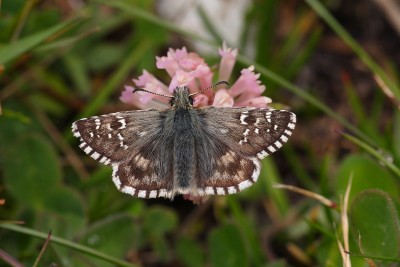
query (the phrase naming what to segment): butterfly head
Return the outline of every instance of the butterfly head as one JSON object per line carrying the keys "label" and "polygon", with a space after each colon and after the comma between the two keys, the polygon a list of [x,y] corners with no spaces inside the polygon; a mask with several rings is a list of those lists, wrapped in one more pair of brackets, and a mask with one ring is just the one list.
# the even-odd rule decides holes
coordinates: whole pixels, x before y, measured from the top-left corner
{"label": "butterfly head", "polygon": [[177,87],[174,92],[173,95],[173,97],[170,102],[171,106],[177,108],[191,108],[193,105],[193,99],[190,95],[190,93],[188,87],[184,86],[185,87]]}

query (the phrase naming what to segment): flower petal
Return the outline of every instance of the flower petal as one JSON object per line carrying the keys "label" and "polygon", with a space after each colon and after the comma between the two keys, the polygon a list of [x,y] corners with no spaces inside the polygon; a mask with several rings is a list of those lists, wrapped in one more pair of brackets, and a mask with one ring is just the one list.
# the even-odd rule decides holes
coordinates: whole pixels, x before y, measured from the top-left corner
{"label": "flower petal", "polygon": [[234,105],[234,101],[233,97],[231,97],[227,90],[223,89],[221,89],[216,92],[212,106],[223,107],[231,107]]}
{"label": "flower petal", "polygon": [[206,95],[202,94],[198,94],[194,97],[194,101],[193,105],[194,107],[198,107],[209,106],[209,99]]}
{"label": "flower petal", "polygon": [[230,48],[226,45],[226,42],[223,42],[222,48],[219,48],[219,55],[221,56],[221,60],[219,68],[219,81],[228,81],[231,75],[236,59],[238,53],[238,49],[234,49]]}
{"label": "flower petal", "polygon": [[190,76],[194,79],[198,79],[199,84],[194,83],[190,85],[191,87],[191,91],[193,92],[198,91],[202,89],[204,89],[212,85],[212,80],[213,74],[209,66],[205,64],[203,64],[198,66],[197,65],[196,69],[190,72]]}
{"label": "flower petal", "polygon": [[273,102],[272,101],[269,97],[262,96],[258,97],[252,98],[242,102],[238,101],[235,102],[234,106],[241,107],[247,107],[251,106],[252,107],[263,108],[267,108],[269,103]]}
{"label": "flower petal", "polygon": [[182,70],[177,70],[177,71],[173,77],[169,86],[169,91],[172,92],[174,91],[176,87],[181,87],[186,86],[190,83],[192,82],[193,78],[189,73]]}
{"label": "flower petal", "polygon": [[202,58],[196,53],[190,52],[192,53],[188,53],[186,57],[183,58],[178,61],[181,68],[185,69],[186,70],[194,70],[200,65],[204,65],[204,59]]}

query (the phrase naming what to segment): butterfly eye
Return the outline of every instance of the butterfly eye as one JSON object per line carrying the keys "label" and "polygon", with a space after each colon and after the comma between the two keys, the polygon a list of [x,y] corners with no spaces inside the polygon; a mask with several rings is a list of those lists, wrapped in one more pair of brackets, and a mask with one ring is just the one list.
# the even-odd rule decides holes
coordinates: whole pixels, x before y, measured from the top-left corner
{"label": "butterfly eye", "polygon": [[194,101],[192,97],[191,96],[187,97],[189,98],[189,101],[190,105],[193,105]]}
{"label": "butterfly eye", "polygon": [[171,101],[170,99],[169,103],[171,107],[174,106],[175,102],[175,98],[171,98]]}

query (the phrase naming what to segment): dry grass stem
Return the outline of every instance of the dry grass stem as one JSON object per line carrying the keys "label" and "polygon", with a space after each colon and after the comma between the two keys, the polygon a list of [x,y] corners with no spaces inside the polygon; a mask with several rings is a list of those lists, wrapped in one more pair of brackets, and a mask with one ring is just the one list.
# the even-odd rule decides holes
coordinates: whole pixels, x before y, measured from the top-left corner
{"label": "dry grass stem", "polygon": [[303,195],[307,197],[315,199],[322,203],[322,204],[327,206],[331,208],[336,208],[336,203],[329,199],[321,195],[295,186],[290,185],[278,184],[277,184],[273,187],[280,189],[286,189]]}

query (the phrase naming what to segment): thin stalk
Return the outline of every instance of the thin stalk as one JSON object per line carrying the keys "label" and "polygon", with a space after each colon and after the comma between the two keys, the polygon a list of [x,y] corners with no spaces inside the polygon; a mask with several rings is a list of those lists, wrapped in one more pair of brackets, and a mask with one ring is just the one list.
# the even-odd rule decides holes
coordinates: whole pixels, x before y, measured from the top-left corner
{"label": "thin stalk", "polygon": [[22,9],[19,17],[16,23],[16,25],[10,40],[12,42],[11,43],[19,39],[21,33],[29,15],[34,6],[37,2],[37,0],[29,0],[25,2],[25,4]]}
{"label": "thin stalk", "polygon": [[364,149],[366,151],[377,159],[385,165],[394,173],[399,177],[400,177],[400,169],[381,153],[376,149],[372,147],[355,137],[345,133],[341,133],[345,138]]}
{"label": "thin stalk", "polygon": [[140,59],[144,51],[146,51],[151,44],[151,41],[147,39],[144,39],[128,54],[123,63],[110,77],[112,78],[101,88],[100,88],[97,95],[79,115],[78,118],[83,118],[95,114],[104,104],[108,98],[120,84],[127,76],[129,72],[136,64]]}
{"label": "thin stalk", "polygon": [[291,83],[275,73],[253,61],[247,57],[242,55],[238,55],[238,61],[239,61],[247,65],[253,65],[257,70],[259,72],[281,86],[285,88],[303,99],[313,105],[340,123],[349,130],[362,139],[372,145],[375,145],[375,142],[361,130],[354,126],[347,120],[331,109],[326,105],[301,88]]}
{"label": "thin stalk", "polygon": [[397,85],[387,76],[385,72],[372,58],[354,38],[343,28],[340,24],[329,12],[318,0],[305,0],[313,9],[336,33],[357,55],[372,72],[381,79],[383,83],[387,86],[385,89],[390,90],[396,97],[399,102],[400,96],[400,91]]}
{"label": "thin stalk", "polygon": [[[132,264],[114,257],[110,256],[106,254],[88,247],[56,236],[52,235],[49,239],[52,243],[60,245],[86,254],[109,262],[118,266],[129,267],[137,267],[137,265]],[[45,240],[49,237],[47,233],[40,232],[32,229],[11,224],[0,224],[1,228],[17,232],[23,234],[38,238]]]}

